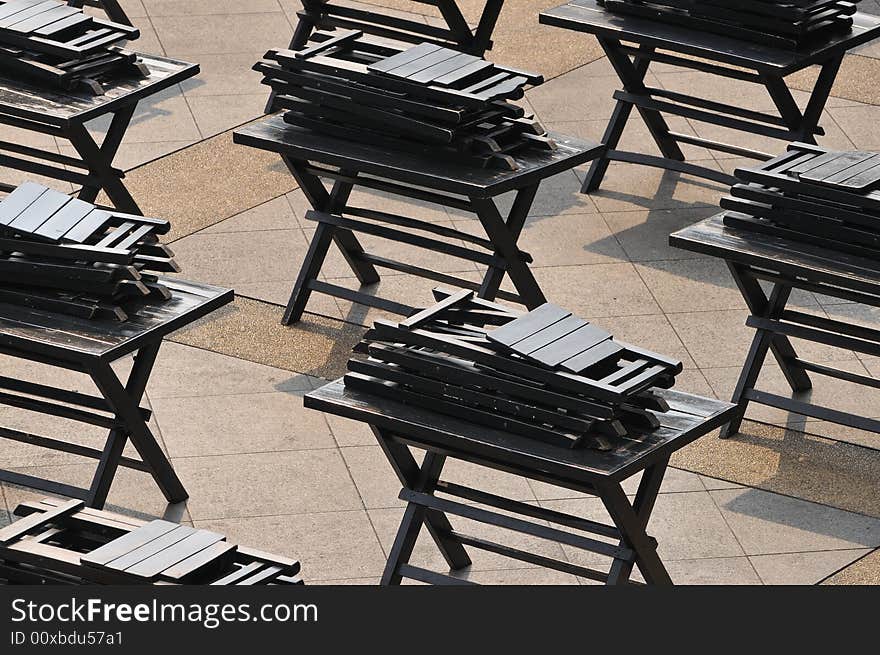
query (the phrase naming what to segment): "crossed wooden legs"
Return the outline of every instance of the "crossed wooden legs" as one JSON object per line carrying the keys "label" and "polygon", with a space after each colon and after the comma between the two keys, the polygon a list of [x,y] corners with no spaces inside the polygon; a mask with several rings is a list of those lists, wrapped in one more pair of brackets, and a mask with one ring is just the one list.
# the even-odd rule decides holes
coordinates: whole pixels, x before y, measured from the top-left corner
{"label": "crossed wooden legs", "polygon": [[[362,286],[372,284],[380,280],[374,261],[407,273],[453,284],[470,284],[466,281],[438,272],[368,255],[351,229],[327,221],[319,221],[294,285],[282,322],[287,326],[300,320],[312,292],[316,291],[381,308],[394,314],[409,315],[415,308],[400,303],[350,290],[318,279],[331,243],[335,243]],[[469,198],[466,204],[478,217],[488,238],[488,244],[494,251],[493,256],[482,255],[487,262],[487,271],[481,283],[475,287],[480,298],[493,299],[497,296],[505,275],[509,275],[521,302],[531,309],[547,302],[517,244],[539,185],[535,184],[519,190],[507,218],[502,217],[493,199]],[[352,190],[357,181],[357,172],[341,171],[328,191],[318,176],[308,170],[308,165],[284,156],[284,161],[311,205],[318,212],[326,214],[343,213]],[[431,247],[427,240],[409,243],[426,243],[420,247]],[[398,223],[409,219],[397,218]]]}
{"label": "crossed wooden legs", "polygon": [[[735,177],[710,168],[686,162],[678,143],[688,143],[740,156],[769,159],[769,155],[737,146],[671,132],[662,112],[727,128],[783,140],[815,143],[815,135],[824,133],[818,124],[843,58],[839,55],[822,63],[820,72],[805,110],[801,111],[782,77],[733,69],[706,62],[699,63],[673,54],[656,54],[654,48],[643,45],[635,49],[615,39],[598,38],[624,88],[614,94],[617,101],[602,141],[606,148],[604,155],[592,162],[581,190],[586,194],[600,188],[610,161],[621,161],[664,168],[705,178],[725,184],[736,183]],[[644,80],[652,59],[715,73],[720,76],[757,83],[766,88],[780,115],[776,116],[666,90],[646,87]],[[638,110],[662,156],[617,150],[619,143],[634,106]]]}
{"label": "crossed wooden legs", "polygon": [[115,208],[124,213],[141,214],[140,209],[122,181],[124,173],[120,170],[113,167],[113,162],[135,110],[136,105],[130,105],[115,112],[103,142],[99,146],[82,123],[70,124],[65,135],[82,159],[83,164],[88,170],[90,180],[83,184],[78,197],[82,200],[93,203],[102,189],[106,193]]}
{"label": "crossed wooden legs", "polygon": [[[759,375],[769,351],[773,354],[793,392],[808,391],[812,385],[805,369],[797,363],[797,355],[790,341],[785,335],[775,334],[768,330],[758,329],[754,336],[742,371],[734,391],[732,402],[740,406],[734,419],[722,429],[720,437],[725,438],[738,432]],[[752,316],[774,320],[780,318],[784,310],[792,290],[791,286],[775,283],[769,297],[764,292],[757,279],[743,267],[732,263],[728,263],[729,269],[746,302]]]}
{"label": "crossed wooden legs", "polygon": [[[89,507],[103,508],[119,465],[151,474],[169,503],[181,502],[189,496],[146,423],[149,413],[139,407],[161,343],[143,346],[136,354],[134,364],[126,382],[122,383],[108,362],[98,361],[74,369],[87,372],[101,393],[101,398],[4,378],[4,388],[28,393],[38,398],[25,399],[4,393],[4,403],[56,415],[76,421],[110,428],[103,450],[97,450],[66,441],[0,428],[0,437],[99,460],[88,490],[11,471],[0,471],[0,480],[23,485],[60,495],[83,499]],[[141,459],[125,458],[122,453],[129,438]],[[93,408],[114,414],[111,419],[92,413]],[[49,403],[40,398],[68,403],[64,405]]]}
{"label": "crossed wooden legs", "polygon": [[[672,584],[656,550],[658,543],[645,532],[669,460],[660,461],[645,470],[634,502],[630,503],[620,484],[608,482],[584,486],[581,490],[601,498],[614,524],[610,526],[511,500],[445,481],[440,478],[447,456],[433,451],[426,451],[422,464],[418,466],[408,447],[383,430],[373,427],[373,431],[403,486],[400,497],[408,502],[381,580],[381,585],[399,585],[405,577],[433,584],[470,584],[463,580],[409,564],[421,527],[425,526],[452,570],[459,570],[471,564],[464,545],[615,585],[629,584],[633,566],[638,566],[647,584]],[[463,534],[453,529],[447,514],[573,546],[611,558],[610,570],[606,573]],[[524,520],[517,516],[529,517],[616,539],[616,544]],[[483,505],[504,510],[504,514],[434,496],[435,491],[470,500]]]}

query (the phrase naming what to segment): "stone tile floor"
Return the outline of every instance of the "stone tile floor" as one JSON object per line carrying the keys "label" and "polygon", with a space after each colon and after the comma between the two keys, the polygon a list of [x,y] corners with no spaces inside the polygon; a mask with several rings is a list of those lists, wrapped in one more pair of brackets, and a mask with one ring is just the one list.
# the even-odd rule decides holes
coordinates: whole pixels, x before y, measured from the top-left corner
{"label": "stone tile floor", "polygon": [[[396,479],[365,427],[303,409],[301,395],[325,381],[308,369],[298,373],[176,343],[166,343],[147,392],[156,433],[192,496],[187,504],[168,508],[146,475],[121,471],[108,502],[122,511],[173,518],[220,531],[256,546],[301,557],[308,582],[375,583],[401,516]],[[715,213],[722,186],[647,168],[613,163],[602,191],[587,197],[578,192],[584,169],[560,175],[544,184],[523,234],[523,247],[535,256],[535,273],[550,299],[606,326],[622,338],[680,357],[686,364],[678,386],[693,392],[729,398],[751,336],[744,326],[745,308],[722,264],[667,246],[669,232]],[[676,582],[730,584],[815,584],[880,546],[880,519],[674,469],[667,476],[649,531],[659,539],[661,554]],[[144,34],[137,48],[201,63],[202,75],[142,107],[121,149],[119,164],[128,169],[224,131],[260,115],[267,95],[249,66],[267,49],[288,42],[295,0],[213,1],[129,0],[125,5]],[[234,287],[239,295],[270,303],[284,303],[313,229],[303,220],[305,198],[296,190],[179,239],[173,246],[187,278]],[[549,128],[598,140],[610,115],[617,78],[602,58],[553,79],[528,94],[528,103]],[[544,485],[460,466],[450,476],[525,501],[601,519],[598,501]],[[876,128],[880,107],[833,97],[822,119],[827,133],[821,144],[841,148],[880,146]],[[0,448],[0,466],[83,483],[93,470],[76,459],[5,443]],[[652,84],[684,91],[694,88],[753,109],[769,109],[769,98],[744,85],[715,83],[699,73],[683,73],[661,66],[650,74]],[[466,577],[484,583],[578,583],[578,579],[479,553]],[[749,418],[861,443],[875,443],[869,436],[766,409],[754,409]],[[813,398],[858,412],[876,406],[875,393],[825,379]],[[803,293],[796,300],[806,311],[877,325],[879,316],[858,306]],[[807,357],[880,377],[877,359],[799,343]],[[317,296],[309,310],[336,319],[365,325],[379,313]],[[431,287],[391,273],[381,283],[382,292],[411,300]],[[472,218],[428,206],[407,208],[420,217],[466,230]],[[2,424],[36,431],[60,426],[52,419],[37,420],[3,407]],[[581,553],[532,538],[520,538],[520,546],[576,562],[586,561]],[[1,486],[0,525],[20,500],[40,494],[8,485]],[[741,161],[690,147],[688,157],[730,171]],[[634,120],[623,144],[652,149],[645,127]],[[343,283],[354,282],[344,262],[336,255],[322,273]],[[717,130],[680,118],[673,128],[706,137],[725,136]],[[418,564],[442,566],[437,554],[426,540],[417,547]],[[4,368],[38,379],[46,373],[5,359]],[[771,390],[784,389],[781,375],[770,367],[761,382]],[[478,268],[449,260],[440,267],[477,277]],[[362,201],[395,212],[395,199],[363,196]],[[773,151],[780,145],[740,138],[740,143]],[[83,443],[100,444],[100,434],[82,433]],[[392,246],[371,240],[380,255]],[[880,56],[873,44],[859,55]],[[477,526],[472,531],[491,537],[493,532]],[[417,263],[421,252],[404,252]]]}

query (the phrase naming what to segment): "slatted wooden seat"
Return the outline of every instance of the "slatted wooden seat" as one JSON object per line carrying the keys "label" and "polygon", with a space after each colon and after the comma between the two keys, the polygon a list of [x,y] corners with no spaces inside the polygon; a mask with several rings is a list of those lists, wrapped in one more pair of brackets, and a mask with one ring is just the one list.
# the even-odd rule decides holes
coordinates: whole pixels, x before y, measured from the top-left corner
{"label": "slatted wooden seat", "polygon": [[672,0],[603,0],[602,4],[611,11],[658,20],[773,46],[797,49],[809,46],[836,32],[845,31],[852,27],[852,15],[856,13],[856,2],[830,0],[787,0],[780,2],[772,0]]}
{"label": "slatted wooden seat", "polygon": [[96,94],[104,93],[103,81],[109,76],[118,75],[147,74],[147,70],[139,64],[137,56],[121,47],[127,41],[135,39],[139,36],[138,30],[130,25],[113,23],[87,15],[81,9],[63,2],[51,0],[0,0],[0,64],[21,74],[63,89],[86,88]]}
{"label": "slatted wooden seat", "polygon": [[[700,177],[730,185],[738,180],[727,172],[686,160],[682,144],[760,161],[771,159],[774,155],[762,148],[744,147],[738,133],[789,142],[796,141],[812,143],[825,132],[819,122],[846,52],[880,37],[880,17],[853,11],[844,1],[825,4],[843,9],[833,21],[835,27],[814,35],[808,32],[802,40],[795,34],[770,34],[780,20],[798,22],[798,12],[818,8],[820,3],[792,1],[676,0],[675,5],[706,13],[738,12],[736,20],[708,19],[703,14],[684,24],[657,20],[654,6],[673,2],[641,3],[611,1],[604,6],[596,0],[570,0],[566,4],[541,12],[540,22],[596,36],[621,82],[621,88],[613,94],[617,103],[602,139],[607,152],[592,164],[581,189],[586,193],[599,189],[612,160],[657,167]],[[698,87],[715,88],[728,80],[746,81],[751,89],[766,93],[768,110],[745,108],[735,101],[721,103]],[[716,83],[677,89],[673,78],[662,88],[650,82],[654,65],[672,66],[675,70],[708,73]],[[637,110],[661,153],[659,157],[642,149],[626,150],[619,148],[626,125]],[[806,100],[801,102],[791,90],[794,74],[816,65],[820,70]],[[711,139],[670,129],[669,116],[690,121],[698,133],[719,128],[732,133],[731,139]],[[616,12],[610,7],[624,5],[648,16]],[[772,37],[772,43],[748,40],[757,33]],[[743,13],[762,11],[751,19]],[[792,39],[798,40],[799,48],[793,47]]]}
{"label": "slatted wooden seat", "polygon": [[166,221],[105,210],[34,183],[24,183],[0,203],[0,300],[87,318],[112,318],[123,320],[129,318],[123,306],[133,298],[150,296],[157,300],[169,299],[170,291],[157,280],[156,273],[178,272],[170,250],[158,242],[158,236],[167,232],[171,225]]}
{"label": "slatted wooden seat", "polygon": [[[475,29],[469,26],[455,0],[413,0],[414,4],[431,5],[438,9],[445,25],[441,26],[394,15],[384,7],[375,5],[348,6],[336,0],[301,0],[303,8],[298,14],[298,23],[289,46],[290,50],[299,50],[307,44],[315,32],[339,30],[357,30],[377,37],[387,44],[402,47],[426,42],[480,57],[493,46],[491,39],[504,0],[486,0],[481,16]],[[273,90],[266,108],[266,114],[275,111],[278,107],[275,103],[276,94]]]}
{"label": "slatted wooden seat", "polygon": [[809,144],[795,143],[783,154],[758,167],[739,167],[735,175],[742,181],[732,187],[730,196],[722,198],[721,207],[733,211],[724,216],[725,224],[736,227],[829,247],[865,257],[880,258],[880,154],[873,152],[845,152],[829,151]]}
{"label": "slatted wooden seat", "polygon": [[[89,88],[59,89],[0,65],[0,124],[9,135],[0,145],[1,167],[72,184],[77,191],[77,198],[93,204],[103,190],[114,208],[128,214],[141,214],[140,208],[123,182],[124,172],[113,163],[139,102],[197,74],[199,69],[197,65],[149,55],[138,55],[138,63],[146,73],[114,75],[101,81],[102,94],[97,95]],[[97,138],[85,125],[96,120],[103,120],[107,126],[103,139]],[[0,192],[13,191],[16,187],[0,179]],[[40,140],[34,141],[33,134],[46,135]],[[46,136],[51,145],[23,145],[46,142]],[[63,154],[59,154],[56,143],[64,146]]]}
{"label": "slatted wooden seat", "polygon": [[135,584],[264,585],[301,584],[299,561],[231,544],[220,534],[160,520],[145,522],[118,514],[86,508],[82,501],[64,501],[48,498],[41,501],[21,503],[14,512],[23,518],[0,530],[0,579],[15,584]]}
{"label": "slatted wooden seat", "polygon": [[682,363],[615,340],[611,334],[549,303],[525,314],[475,297],[474,292],[437,289],[435,295],[439,302],[401,322],[377,321],[355,350],[370,357],[350,359],[346,385],[375,395],[394,399],[558,445],[612,449],[616,439],[638,430],[660,427],[656,417],[647,411],[661,412],[668,408],[652,390],[671,387]]}
{"label": "slatted wooden seat", "polygon": [[525,86],[541,84],[542,76],[498,66],[471,55],[429,43],[403,48],[377,44],[358,31],[336,33],[318,32],[301,50],[271,51],[255,67],[276,93],[276,106],[287,110],[283,116],[287,123],[345,138],[418,151],[430,145],[435,156],[464,159],[474,164],[512,169],[516,164],[512,154],[529,148],[552,149],[556,146],[533,117],[525,117],[523,109],[507,101],[522,98]]}

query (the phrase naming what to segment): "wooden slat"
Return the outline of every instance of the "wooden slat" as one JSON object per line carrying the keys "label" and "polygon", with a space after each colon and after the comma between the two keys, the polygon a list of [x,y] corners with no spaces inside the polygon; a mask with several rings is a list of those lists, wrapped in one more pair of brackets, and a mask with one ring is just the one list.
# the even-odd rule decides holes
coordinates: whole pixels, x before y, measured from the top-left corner
{"label": "wooden slat", "polygon": [[0,528],[0,545],[6,545],[18,539],[39,526],[48,524],[57,519],[74,513],[84,507],[84,503],[79,500],[71,500],[55,508],[42,513],[36,513],[15,522],[3,528]]}

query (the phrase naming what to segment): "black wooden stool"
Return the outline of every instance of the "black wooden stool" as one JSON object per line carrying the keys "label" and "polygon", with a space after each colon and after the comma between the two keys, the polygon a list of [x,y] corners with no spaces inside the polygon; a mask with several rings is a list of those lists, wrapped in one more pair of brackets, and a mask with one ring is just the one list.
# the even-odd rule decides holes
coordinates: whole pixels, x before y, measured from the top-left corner
{"label": "black wooden stool", "polygon": [[[727,184],[736,183],[734,176],[707,167],[686,162],[679,144],[689,144],[742,157],[769,160],[773,155],[729,144],[671,131],[662,114],[668,114],[744,132],[782,140],[815,143],[815,136],[825,134],[818,124],[846,51],[880,36],[880,18],[862,13],[855,14],[852,32],[839,34],[823,44],[804,51],[787,50],[639,17],[610,13],[594,0],[572,0],[567,4],[540,13],[540,21],[546,24],[595,35],[624,87],[614,94],[616,105],[603,137],[607,152],[593,163],[583,185],[584,193],[599,189],[611,160],[636,163],[690,174]],[[646,86],[644,80],[651,62],[710,73],[725,79],[736,79],[764,86],[780,115],[757,111],[668,90]],[[637,109],[663,156],[619,150],[617,146],[633,108]],[[811,65],[819,65],[821,69],[805,109],[799,109],[784,78]]]}
{"label": "black wooden stool", "polygon": [[[875,388],[880,385],[876,379],[801,359],[790,342],[792,337],[880,357],[880,331],[786,308],[791,292],[796,288],[880,308],[880,265],[876,261],[781,237],[728,227],[723,224],[723,213],[670,235],[670,243],[674,246],[725,260],[750,312],[747,325],[756,330],[732,399],[739,406],[730,423],[722,430],[722,437],[737,434],[750,401],[761,404],[863,430],[880,433],[880,421],[816,405],[807,401],[758,390],[755,386],[768,352],[772,352],[794,394],[807,391],[812,387],[809,372]],[[769,282],[773,287],[768,297],[758,281]]]}
{"label": "black wooden stool", "polygon": [[[150,473],[169,503],[182,502],[188,495],[147,425],[151,412],[139,406],[164,336],[191,323],[232,300],[233,291],[216,287],[170,279],[161,280],[172,292],[172,299],[162,302],[148,301],[151,305],[142,312],[133,311],[126,322],[79,318],[0,303],[0,353],[54,367],[85,373],[93,380],[103,398],[9,377],[0,377],[0,404],[107,428],[109,432],[105,446],[100,451],[67,441],[0,427],[0,439],[7,439],[99,460],[91,485],[84,489],[11,471],[0,471],[0,480],[86,501],[89,506],[101,508],[104,504],[119,465]],[[110,364],[133,353],[135,360],[127,381],[120,380]],[[129,437],[141,460],[121,456]]]}
{"label": "black wooden stool", "polygon": [[[403,487],[400,497],[408,503],[383,575],[382,585],[400,584],[402,577],[435,584],[457,584],[465,581],[411,565],[409,560],[422,525],[427,528],[452,570],[460,570],[471,563],[464,546],[493,552],[521,561],[612,584],[629,584],[633,566],[637,566],[648,584],[671,584],[669,576],[656,551],[657,542],[645,532],[671,453],[727,422],[735,408],[732,404],[672,391],[657,392],[670,403],[670,412],[656,414],[662,427],[639,436],[631,435],[610,451],[555,446],[537,440],[488,428],[348,388],[339,379],[305,396],[305,406],[366,423],[371,427]],[[600,497],[614,524],[608,525],[523,503],[440,479],[446,459],[457,459]],[[446,515],[453,515],[583,549],[610,558],[609,572],[595,570],[460,533],[453,528]],[[634,502],[629,501],[620,483],[641,471],[642,477]],[[537,519],[595,536],[587,536],[524,520]],[[427,451],[420,467],[409,448]],[[506,511],[502,514],[483,507]]]}
{"label": "black wooden stool", "polygon": [[[401,315],[413,314],[415,308],[317,279],[331,243],[335,242],[362,285],[379,282],[377,267],[395,270],[455,286],[477,290],[480,298],[500,298],[535,308],[546,300],[528,266],[532,258],[518,249],[517,242],[541,181],[593,159],[602,151],[601,145],[552,134],[559,147],[552,151],[533,150],[515,157],[519,170],[503,171],[458,164],[423,153],[408,152],[351,142],[289,126],[278,116],[236,130],[234,142],[279,153],[314,210],[305,217],[317,221],[317,228],[299,274],[282,321],[287,325],[299,321],[313,290]],[[487,238],[411,218],[349,205],[349,197],[355,185],[477,214]],[[362,232],[485,265],[488,269],[481,284],[421,267],[366,253],[354,233]],[[514,190],[517,196],[507,217],[502,216],[494,200],[497,196]],[[518,293],[498,291],[506,273]],[[329,192],[320,178],[334,181]],[[449,239],[464,241],[468,247],[450,243]]]}
{"label": "black wooden stool", "polygon": [[[93,203],[103,189],[115,208],[127,213],[141,214],[139,207],[123,183],[124,172],[112,165],[139,101],[198,74],[198,65],[150,55],[139,55],[150,73],[147,78],[127,77],[107,83],[104,95],[96,96],[86,92],[66,92],[0,76],[0,124],[26,131],[54,136],[71,143],[78,156],[67,156],[47,149],[6,142],[0,143],[0,166],[48,177],[81,186],[78,198]],[[113,118],[100,146],[86,128],[86,122],[105,116]],[[16,186],[0,182],[0,190],[12,191]]]}

